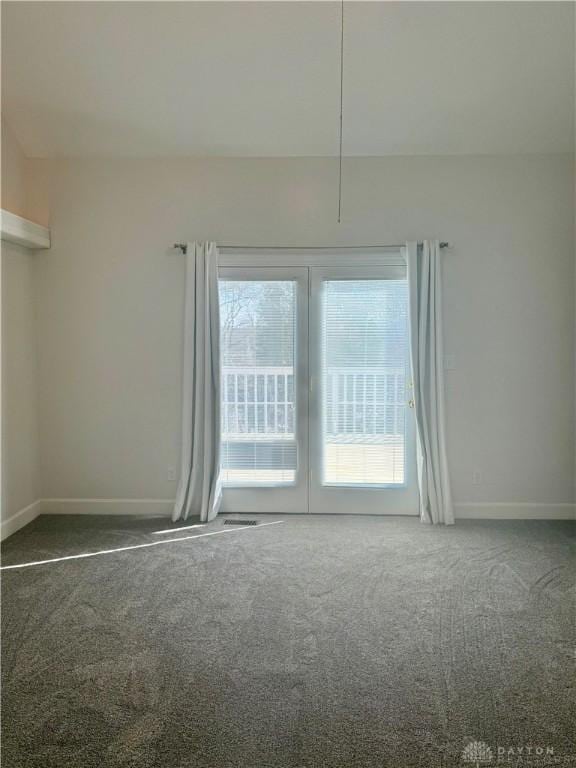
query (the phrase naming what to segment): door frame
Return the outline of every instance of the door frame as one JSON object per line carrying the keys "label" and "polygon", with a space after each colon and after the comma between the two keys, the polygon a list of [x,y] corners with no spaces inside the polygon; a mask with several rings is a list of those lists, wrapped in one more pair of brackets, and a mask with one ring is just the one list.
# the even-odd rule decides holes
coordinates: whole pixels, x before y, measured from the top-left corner
{"label": "door frame", "polygon": [[[350,497],[361,490],[356,487],[338,486],[321,486],[318,461],[312,461],[311,447],[313,439],[320,440],[319,422],[321,412],[319,407],[320,337],[319,313],[320,305],[317,297],[312,301],[313,281],[321,275],[341,272],[362,279],[361,274],[382,274],[381,270],[400,269],[402,276],[406,276],[406,263],[399,248],[357,247],[332,249],[328,247],[300,248],[244,248],[222,247],[220,251],[219,277],[226,279],[293,279],[297,283],[295,353],[296,439],[298,443],[296,481],[292,484],[270,484],[255,486],[224,486],[221,509],[225,513],[262,513],[365,514],[418,516],[419,510],[417,479],[415,426],[412,409],[406,408],[406,486],[374,486],[361,489],[368,503],[358,504]],[[386,491],[385,498],[379,492]]]}
{"label": "door frame", "polygon": [[295,303],[294,365],[295,437],[297,447],[297,463],[294,483],[263,483],[256,485],[223,485],[221,511],[225,513],[269,513],[282,514],[308,512],[308,467],[309,463],[308,440],[309,399],[308,394],[308,326],[309,278],[308,269],[300,266],[220,266],[218,279],[229,280],[255,280],[259,281],[292,280],[296,286]]}
{"label": "door frame", "polygon": [[406,279],[406,266],[385,264],[366,266],[331,266],[314,267],[310,269],[309,349],[310,395],[309,414],[309,509],[316,514],[357,514],[418,516],[418,500],[416,450],[416,431],[413,411],[406,402],[405,415],[405,475],[403,484],[381,484],[352,486],[322,483],[323,446],[322,441],[322,355],[322,283],[326,280],[381,280]]}

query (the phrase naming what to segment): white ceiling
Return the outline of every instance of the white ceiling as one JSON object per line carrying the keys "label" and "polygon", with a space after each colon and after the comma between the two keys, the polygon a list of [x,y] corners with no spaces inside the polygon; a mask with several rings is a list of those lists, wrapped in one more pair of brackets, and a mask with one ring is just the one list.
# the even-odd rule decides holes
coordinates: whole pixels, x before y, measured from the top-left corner
{"label": "white ceiling", "polygon": [[[123,156],[241,155],[256,156],[333,155],[338,151],[340,4],[331,2],[62,2],[2,2],[3,113],[29,156]],[[574,141],[574,4],[570,2],[350,2],[345,5],[344,151],[345,155],[519,153],[572,151]]]}

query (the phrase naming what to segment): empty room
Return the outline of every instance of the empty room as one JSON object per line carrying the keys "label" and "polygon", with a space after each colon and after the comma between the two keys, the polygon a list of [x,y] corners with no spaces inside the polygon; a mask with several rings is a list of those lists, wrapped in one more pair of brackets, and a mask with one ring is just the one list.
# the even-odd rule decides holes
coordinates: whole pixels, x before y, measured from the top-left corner
{"label": "empty room", "polygon": [[4,0],[1,4],[1,511],[2,663],[1,762],[2,768],[470,768],[576,766],[576,450],[575,2],[154,1],[38,2]]}

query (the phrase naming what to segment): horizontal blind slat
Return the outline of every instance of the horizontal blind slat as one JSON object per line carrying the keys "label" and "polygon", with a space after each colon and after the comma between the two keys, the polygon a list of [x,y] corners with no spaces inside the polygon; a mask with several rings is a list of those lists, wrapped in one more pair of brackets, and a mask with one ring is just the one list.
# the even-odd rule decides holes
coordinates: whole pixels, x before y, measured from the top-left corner
{"label": "horizontal blind slat", "polygon": [[295,282],[290,280],[219,280],[221,327],[222,401],[222,450],[221,469],[223,482],[230,485],[251,485],[294,482],[297,463],[297,447],[295,437],[294,361],[296,293]]}
{"label": "horizontal blind slat", "polygon": [[344,485],[403,484],[405,475],[405,390],[408,348],[407,315],[407,284],[405,280],[328,280],[322,282],[322,409],[323,483]]}

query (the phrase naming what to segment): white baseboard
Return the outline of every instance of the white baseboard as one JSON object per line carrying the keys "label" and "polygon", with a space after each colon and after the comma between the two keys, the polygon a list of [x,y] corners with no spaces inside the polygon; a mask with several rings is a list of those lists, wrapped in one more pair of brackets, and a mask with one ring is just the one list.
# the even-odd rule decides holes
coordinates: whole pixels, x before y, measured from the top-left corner
{"label": "white baseboard", "polygon": [[576,504],[568,503],[554,503],[550,504],[542,503],[507,502],[465,502],[454,504],[455,515],[456,519],[470,519],[547,520],[576,520]]}
{"label": "white baseboard", "polygon": [[[133,515],[170,518],[174,503],[174,499],[98,499],[60,498],[58,499],[39,499],[0,524],[0,540],[3,540],[34,520],[39,514],[108,515]],[[568,503],[555,503],[551,504],[512,502],[464,502],[454,504],[456,519],[521,520],[576,520],[576,504]]]}
{"label": "white baseboard", "polygon": [[38,500],[19,511],[6,520],[1,522],[0,531],[0,541],[5,539],[35,519],[42,512],[42,501]]}
{"label": "white baseboard", "polygon": [[103,515],[133,515],[170,517],[174,504],[174,499],[113,499],[101,498],[95,499],[73,498],[42,499],[42,514]]}

